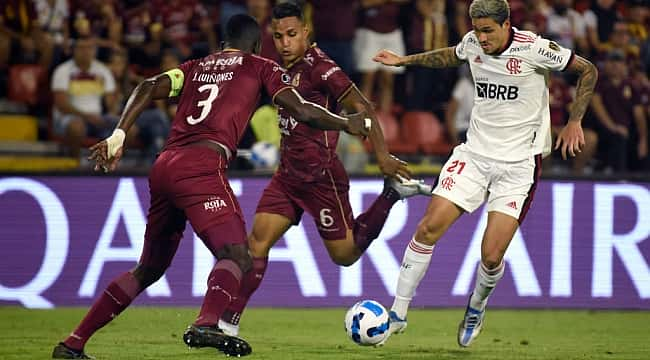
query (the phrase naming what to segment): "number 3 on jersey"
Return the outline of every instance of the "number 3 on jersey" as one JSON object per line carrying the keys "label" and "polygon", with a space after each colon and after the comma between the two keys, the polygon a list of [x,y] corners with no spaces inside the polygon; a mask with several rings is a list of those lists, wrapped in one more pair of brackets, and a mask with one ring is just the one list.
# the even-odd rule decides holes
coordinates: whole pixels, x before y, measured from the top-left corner
{"label": "number 3 on jersey", "polygon": [[209,94],[206,99],[198,102],[197,105],[201,109],[201,113],[199,117],[195,118],[192,116],[187,116],[186,119],[190,125],[194,125],[199,123],[205,119],[210,112],[212,107],[212,104],[217,97],[219,93],[219,89],[217,84],[205,84],[198,88],[198,92],[202,93],[209,90]]}

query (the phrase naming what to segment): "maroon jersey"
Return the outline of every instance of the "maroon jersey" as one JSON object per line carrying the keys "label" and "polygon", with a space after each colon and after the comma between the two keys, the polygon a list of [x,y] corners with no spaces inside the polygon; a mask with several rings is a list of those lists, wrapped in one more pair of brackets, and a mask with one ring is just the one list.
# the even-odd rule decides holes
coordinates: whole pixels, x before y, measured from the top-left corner
{"label": "maroon jersey", "polygon": [[185,77],[177,111],[172,124],[172,128],[166,147],[171,148],[201,140],[212,140],[224,144],[234,155],[238,143],[259,100],[262,88],[272,97],[284,88],[288,87],[289,79],[284,69],[273,61],[254,55],[238,51],[221,51],[200,59],[188,61],[179,66]]}
{"label": "maroon jersey", "polygon": [[[280,174],[287,175],[284,180],[307,181],[313,181],[323,174],[324,170],[332,167],[332,163],[337,160],[335,152],[339,135],[339,131],[326,131],[313,128],[304,123],[297,122],[286,110],[280,108],[279,114],[280,118],[279,126],[282,134]],[[291,78],[291,85],[295,87],[304,99],[334,111],[338,102],[352,86],[352,82],[344,72],[323,52],[318,48],[312,45],[307,51],[303,59],[294,64],[287,70]]]}

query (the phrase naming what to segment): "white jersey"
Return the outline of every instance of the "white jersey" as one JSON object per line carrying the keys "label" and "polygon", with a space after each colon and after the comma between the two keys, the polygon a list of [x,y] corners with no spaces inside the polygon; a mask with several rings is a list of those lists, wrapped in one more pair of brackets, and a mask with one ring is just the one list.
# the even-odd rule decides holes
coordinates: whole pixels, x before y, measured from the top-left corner
{"label": "white jersey", "polygon": [[488,55],[484,53],[474,32],[470,31],[454,49],[458,58],[469,63],[475,85],[474,104],[466,142],[468,150],[489,158],[505,161],[519,161],[537,154],[549,154],[551,145],[548,76],[549,70],[564,70],[568,65],[573,55],[571,51],[533,33],[512,28],[508,45],[504,51],[497,55]]}

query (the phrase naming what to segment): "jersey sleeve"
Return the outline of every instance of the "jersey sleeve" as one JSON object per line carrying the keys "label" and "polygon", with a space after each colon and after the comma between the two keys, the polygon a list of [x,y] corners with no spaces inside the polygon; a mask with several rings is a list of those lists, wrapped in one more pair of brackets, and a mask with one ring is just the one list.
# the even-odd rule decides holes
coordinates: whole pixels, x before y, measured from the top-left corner
{"label": "jersey sleeve", "polygon": [[564,71],[571,61],[574,55],[572,51],[559,45],[558,43],[549,40],[542,37],[537,37],[531,49],[530,55],[532,63],[536,66],[544,69],[558,71]]}
{"label": "jersey sleeve", "polygon": [[287,71],[275,62],[270,60],[265,60],[262,64],[262,68],[260,73],[263,86],[267,93],[274,101],[275,99],[275,95],[285,88],[290,88],[290,76],[285,72]]}
{"label": "jersey sleeve", "polygon": [[318,84],[318,87],[334,97],[338,101],[347,94],[353,84],[350,79],[334,61],[321,61],[316,65],[314,70],[312,73],[312,83]]}
{"label": "jersey sleeve", "polygon": [[473,35],[473,31],[467,32],[460,42],[456,45],[455,49],[455,53],[457,57],[461,60],[467,60],[467,51],[466,53],[468,43],[474,39],[471,39]]}
{"label": "jersey sleeve", "polygon": [[56,68],[53,74],[51,82],[51,90],[56,91],[67,91],[69,87],[70,74],[69,73],[69,67],[63,64]]}
{"label": "jersey sleeve", "polygon": [[178,96],[181,92],[183,87],[185,78],[189,75],[198,60],[191,60],[182,64],[177,68],[172,69],[163,73],[170,77],[171,83],[171,88],[168,97],[174,97]]}

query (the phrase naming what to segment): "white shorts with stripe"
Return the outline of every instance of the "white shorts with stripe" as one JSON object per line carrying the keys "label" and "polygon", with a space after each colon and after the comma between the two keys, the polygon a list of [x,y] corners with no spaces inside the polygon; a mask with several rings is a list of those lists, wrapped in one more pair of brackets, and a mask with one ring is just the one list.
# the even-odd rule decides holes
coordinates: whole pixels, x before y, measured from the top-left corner
{"label": "white shorts with stripe", "polygon": [[470,152],[461,144],[454,148],[453,153],[442,168],[435,188],[433,193],[449,200],[467,212],[473,212],[487,200],[487,210],[500,212],[515,218],[522,222],[530,206],[541,171],[541,154],[525,160],[512,162],[501,161],[492,159]]}

